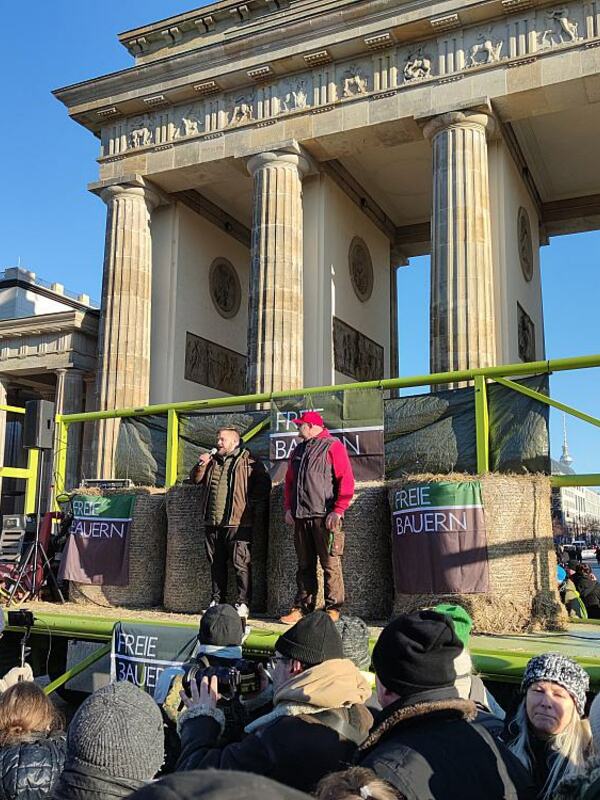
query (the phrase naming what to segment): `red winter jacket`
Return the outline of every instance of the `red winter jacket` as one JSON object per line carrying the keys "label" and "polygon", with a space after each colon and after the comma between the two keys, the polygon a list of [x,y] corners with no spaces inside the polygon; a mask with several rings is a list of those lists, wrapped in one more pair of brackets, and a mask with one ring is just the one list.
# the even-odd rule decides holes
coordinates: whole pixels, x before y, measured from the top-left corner
{"label": "red winter jacket", "polygon": [[291,454],[285,479],[284,496],[284,508],[298,519],[325,516],[332,511],[342,516],[350,505],[354,492],[354,478],[350,461],[346,449],[340,440],[332,436],[326,428],[316,438],[301,441]]}

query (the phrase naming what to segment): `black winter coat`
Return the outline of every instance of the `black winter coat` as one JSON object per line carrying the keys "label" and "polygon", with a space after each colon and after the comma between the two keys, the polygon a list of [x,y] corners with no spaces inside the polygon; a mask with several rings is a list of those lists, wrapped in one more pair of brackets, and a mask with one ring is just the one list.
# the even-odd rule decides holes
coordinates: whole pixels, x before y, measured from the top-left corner
{"label": "black winter coat", "polygon": [[600,606],[600,584],[599,582],[581,575],[575,574],[572,579],[575,586],[581,597],[585,606],[588,611],[592,608]]}
{"label": "black winter coat", "polygon": [[49,735],[39,735],[35,738],[0,748],[0,800],[36,800],[49,796],[62,771],[65,759],[66,743],[64,735],[53,734]]}
{"label": "black winter coat", "polygon": [[493,734],[493,726],[488,726],[482,718],[477,719],[476,705],[470,700],[458,699],[453,688],[419,693],[404,701],[400,700],[384,709],[369,736],[357,751],[356,761],[362,766],[373,769],[379,777],[393,784],[407,800],[482,800],[534,800],[536,794],[532,779],[521,764]]}
{"label": "black winter coat", "polygon": [[358,743],[367,736],[373,718],[365,706],[357,704],[350,707],[319,713],[280,717],[249,734],[240,742],[221,747],[216,746],[220,730],[219,724],[213,717],[204,715],[190,716],[181,721],[180,731],[182,751],[177,766],[178,771],[213,768],[242,771],[266,776],[301,791],[311,791],[322,777],[332,771],[343,769],[351,763]]}
{"label": "black winter coat", "polygon": [[145,785],[142,781],[130,779],[111,777],[102,770],[91,766],[78,765],[77,767],[67,764],[52,794],[52,800],[118,800],[129,797],[133,792]]}

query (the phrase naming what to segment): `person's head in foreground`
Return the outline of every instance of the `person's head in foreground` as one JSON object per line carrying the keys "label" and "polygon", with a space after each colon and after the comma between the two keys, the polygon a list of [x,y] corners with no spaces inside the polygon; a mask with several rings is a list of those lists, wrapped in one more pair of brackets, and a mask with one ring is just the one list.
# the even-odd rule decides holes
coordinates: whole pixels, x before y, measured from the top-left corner
{"label": "person's head in foreground", "polygon": [[389,783],[379,778],[372,770],[361,767],[353,767],[347,770],[332,773],[321,780],[316,788],[315,795],[319,800],[404,800],[403,796]]}
{"label": "person's head in foreground", "polygon": [[589,745],[589,735],[582,721],[589,684],[589,678],[585,670],[570,658],[557,653],[547,653],[531,658],[526,667],[521,684],[522,700],[513,719],[508,725],[509,745],[511,750],[534,775],[542,798],[550,798],[561,780],[576,774],[582,768]]}
{"label": "person's head in foreground", "polygon": [[54,794],[54,800],[69,800],[73,798],[125,797],[155,776],[164,762],[164,736],[162,716],[158,707],[150,695],[128,682],[111,683],[97,691],[85,700],[76,713],[68,729],[66,765]]}
{"label": "person's head in foreground", "polygon": [[245,772],[208,769],[174,773],[133,793],[130,800],[310,800],[309,795],[281,784],[265,777]]}

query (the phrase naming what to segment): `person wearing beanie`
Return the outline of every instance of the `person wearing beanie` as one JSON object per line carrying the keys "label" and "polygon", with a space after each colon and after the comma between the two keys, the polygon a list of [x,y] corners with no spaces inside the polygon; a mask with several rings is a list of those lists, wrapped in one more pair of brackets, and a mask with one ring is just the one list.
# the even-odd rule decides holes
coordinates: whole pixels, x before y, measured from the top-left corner
{"label": "person wearing beanie", "polygon": [[445,614],[450,617],[457,635],[463,646],[461,653],[457,656],[454,666],[456,673],[455,686],[460,697],[464,699],[471,699],[476,705],[479,713],[478,720],[486,723],[490,730],[496,733],[501,733],[503,727],[502,723],[506,716],[505,712],[485,686],[481,678],[475,673],[469,649],[469,644],[473,621],[469,614],[461,605],[442,603],[435,606],[432,610]]}
{"label": "person wearing beanie", "polygon": [[140,790],[131,796],[131,800],[241,800],[312,800],[307,794],[291,789],[265,777],[234,771],[211,770],[207,770],[178,773],[168,776]]}
{"label": "person wearing beanie", "polygon": [[[154,694],[154,701],[159,704],[165,718],[166,768],[167,772],[174,768],[180,754],[180,742],[176,727],[180,715],[185,707],[181,699],[184,678],[187,674],[211,667],[235,668],[242,656],[242,645],[244,637],[244,626],[242,620],[234,607],[227,604],[219,604],[206,610],[201,618],[197,637],[198,643],[191,659],[180,666],[166,668],[159,676]],[[225,743],[239,740],[243,734],[243,729],[246,724],[262,713],[264,706],[270,704],[270,698],[257,697],[253,702],[246,704],[235,701],[219,703],[227,722],[222,738]]]}
{"label": "person wearing beanie", "polygon": [[199,688],[192,683],[190,696],[182,696],[187,708],[178,719],[182,750],[176,770],[188,770],[214,768],[244,771],[267,776],[299,790],[310,791],[324,775],[351,761],[357,746],[367,735],[373,718],[364,704],[371,694],[370,685],[353,663],[344,657],[341,639],[331,618],[321,610],[305,616],[278,638],[271,666],[272,688],[272,710],[245,726],[246,736],[239,742],[223,746],[219,738],[225,724],[224,716],[218,705],[217,679],[203,679]]}
{"label": "person wearing beanie", "polygon": [[589,677],[584,669],[572,659],[559,653],[546,653],[532,657],[527,664],[521,684],[522,699],[513,717],[506,726],[505,737],[510,749],[532,774],[535,780],[539,799],[548,800],[553,797],[560,783],[577,775],[582,769],[586,758],[590,751],[591,739],[588,726],[582,722],[589,685]]}
{"label": "person wearing beanie", "polygon": [[355,760],[360,766],[372,769],[380,778],[389,782],[408,800],[481,800],[482,795],[488,800],[534,800],[534,787],[524,767],[477,719],[477,708],[472,700],[460,698],[455,687],[455,661],[464,648],[450,616],[430,609],[401,615],[388,624],[381,633],[373,651],[373,660],[378,698],[383,709],[368,737],[359,747]]}
{"label": "person wearing beanie", "polygon": [[592,745],[582,770],[571,777],[567,777],[562,780],[554,794],[551,800],[600,800],[600,694],[595,697],[589,709],[588,720],[592,738]]}
{"label": "person wearing beanie", "polygon": [[85,700],[74,716],[68,729],[65,767],[52,795],[53,800],[110,800],[126,797],[152,779],[162,766],[164,759],[164,737],[161,713],[151,696],[129,682],[110,683]]}

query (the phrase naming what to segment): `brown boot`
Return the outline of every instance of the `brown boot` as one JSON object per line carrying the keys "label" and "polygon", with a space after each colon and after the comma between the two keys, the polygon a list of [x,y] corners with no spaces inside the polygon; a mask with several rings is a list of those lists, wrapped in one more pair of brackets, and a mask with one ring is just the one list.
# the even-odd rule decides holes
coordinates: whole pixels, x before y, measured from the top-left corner
{"label": "brown boot", "polygon": [[335,609],[332,608],[325,611],[333,622],[337,622],[340,618],[340,614],[339,610]]}
{"label": "brown boot", "polygon": [[280,617],[280,622],[287,625],[292,625],[296,624],[299,620],[303,618],[304,614],[300,608],[295,607],[286,615]]}

